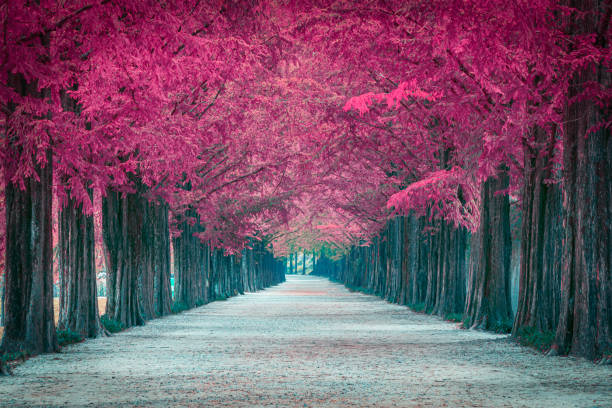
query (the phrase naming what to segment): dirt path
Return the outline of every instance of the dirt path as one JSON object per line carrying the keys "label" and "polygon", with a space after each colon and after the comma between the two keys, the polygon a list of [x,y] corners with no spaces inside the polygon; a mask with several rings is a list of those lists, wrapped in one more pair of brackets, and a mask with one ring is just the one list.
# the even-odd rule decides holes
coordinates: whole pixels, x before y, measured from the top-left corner
{"label": "dirt path", "polygon": [[307,277],[289,277],[288,282],[265,291],[210,304],[178,315],[160,319],[111,337],[93,340],[66,348],[64,353],[33,358],[17,368],[14,376],[0,379],[0,406],[140,406],[144,407],[199,406],[447,406],[612,407],[612,369],[569,358],[548,358],[516,345],[503,336],[480,332],[459,330],[454,325],[430,316],[415,314],[400,306],[389,304],[374,297],[351,292],[324,279]]}

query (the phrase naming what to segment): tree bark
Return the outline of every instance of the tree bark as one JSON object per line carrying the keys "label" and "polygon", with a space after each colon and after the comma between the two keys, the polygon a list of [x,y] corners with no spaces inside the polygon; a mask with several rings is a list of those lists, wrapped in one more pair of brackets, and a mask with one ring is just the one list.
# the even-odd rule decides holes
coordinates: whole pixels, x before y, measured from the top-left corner
{"label": "tree bark", "polygon": [[316,265],[316,252],[313,248],[312,253],[312,271],[314,274],[314,272]]}
{"label": "tree bark", "polygon": [[[598,83],[605,90],[612,84],[612,73],[602,65],[591,63],[571,78],[564,123],[563,180],[564,228],[565,232],[561,284],[561,311],[552,353],[566,353],[591,359],[603,358],[603,362],[612,363],[612,151],[612,139],[609,126],[589,133],[589,129],[596,124],[609,120],[609,106],[600,108],[594,98],[577,98],[588,84]],[[571,5],[588,13],[581,19],[572,16],[569,26],[573,31],[569,34],[595,34],[595,47],[609,48],[609,39],[606,35],[612,10],[611,1],[577,0]]]}
{"label": "tree bark", "polygon": [[427,224],[423,218],[416,219],[410,216],[410,257],[411,261],[409,262],[411,287],[408,300],[408,304],[414,306],[425,302],[427,282],[428,262],[429,259],[427,255],[429,252],[428,240],[425,238],[423,230]]}
{"label": "tree bark", "polygon": [[[36,171],[39,177],[38,181],[32,178],[25,180],[25,190],[11,183],[12,171],[5,167],[6,232],[5,285],[5,330],[0,349],[3,353],[22,351],[32,355],[44,352],[58,351],[58,347],[54,322],[53,299],[52,238],[52,156],[50,148],[46,153],[47,162],[44,168],[37,164]],[[9,142],[8,149],[16,150]]]}
{"label": "tree bark", "polygon": [[145,200],[137,193],[122,193],[114,191],[107,191],[107,195],[103,199],[103,238],[105,250],[107,270],[107,302],[106,315],[110,318],[119,322],[125,327],[144,324],[145,318],[142,313],[141,298],[141,292],[139,288],[139,280],[142,267],[145,261],[142,240]]}
{"label": "tree bark", "polygon": [[441,247],[440,249],[441,243],[440,236],[444,227],[437,221],[433,224],[437,231],[429,233],[428,240],[427,267],[427,283],[425,301],[425,310],[429,312],[433,311],[436,303],[438,290],[438,281]]}
{"label": "tree bark", "polygon": [[400,217],[395,217],[389,221],[386,228],[386,234],[388,245],[387,268],[387,279],[385,293],[385,299],[393,303],[399,303],[402,284],[401,277],[402,279],[402,240],[403,236],[402,231],[403,224]]}
{"label": "tree bark", "polygon": [[524,183],[522,195],[522,204],[523,210],[521,232],[519,293],[518,306],[512,332],[516,337],[523,328],[534,328],[540,331],[551,331],[555,329],[559,316],[559,302],[562,241],[563,233],[561,218],[561,191],[559,186],[546,181],[552,177],[551,169],[555,135],[548,136],[541,128],[535,128],[534,133],[535,147],[526,146],[524,150]]}
{"label": "tree bark", "polygon": [[194,213],[190,213],[197,220],[193,225],[189,222],[182,222],[182,234],[174,239],[175,285],[174,294],[175,302],[182,303],[185,307],[190,308],[204,304],[210,301],[211,294],[209,292],[217,282],[216,258],[213,258],[212,272],[209,268],[209,248],[204,244],[194,234],[200,231],[201,227]]}
{"label": "tree bark", "polygon": [[147,277],[141,285],[141,296],[147,299],[146,317],[151,318],[158,317],[170,314],[172,301],[170,275],[170,248],[169,215],[168,205],[163,202],[148,202],[145,211],[146,219],[143,234],[143,241],[145,253],[145,269],[143,276]]}
{"label": "tree bark", "polygon": [[83,211],[82,204],[78,204],[69,196],[65,207],[60,210],[59,219],[59,261],[58,265],[60,282],[60,291],[58,329],[67,330],[78,333],[85,337],[97,337],[104,334],[105,332],[100,322],[98,310],[96,276],[94,222],[92,215],[86,215]]}
{"label": "tree bark", "polygon": [[441,245],[443,249],[440,253],[439,275],[439,282],[436,306],[434,308],[434,313],[443,317],[449,314],[456,314],[463,313],[465,306],[466,291],[465,286],[466,278],[466,245],[468,234],[464,228],[456,228],[446,225],[444,229]]}
{"label": "tree bark", "polygon": [[505,330],[511,322],[512,316],[509,287],[510,273],[511,240],[509,216],[509,197],[505,194],[495,194],[499,191],[507,189],[509,182],[509,178],[506,172],[502,171],[497,178],[490,178],[483,184],[481,194],[481,217],[479,229],[472,237],[470,271],[468,292],[464,317],[464,323],[466,327],[484,329]]}

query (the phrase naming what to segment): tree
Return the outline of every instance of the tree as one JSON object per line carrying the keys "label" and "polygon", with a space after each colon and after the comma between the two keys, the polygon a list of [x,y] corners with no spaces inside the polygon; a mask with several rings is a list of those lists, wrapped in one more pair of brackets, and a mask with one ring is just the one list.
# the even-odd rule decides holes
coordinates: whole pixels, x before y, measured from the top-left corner
{"label": "tree", "polygon": [[105,333],[99,318],[96,281],[94,222],[93,215],[85,215],[81,204],[77,205],[74,200],[69,199],[64,208],[60,209],[59,220],[59,252],[60,306],[58,324],[58,330],[69,330],[87,337],[97,337]]}
{"label": "tree", "polygon": [[126,327],[144,324],[145,320],[142,308],[142,301],[139,290],[139,280],[141,269],[145,262],[142,234],[144,223],[144,200],[138,193],[123,193],[109,190],[103,200],[103,233],[107,271],[107,298],[106,315]]}
{"label": "tree", "polygon": [[555,133],[548,134],[538,127],[534,131],[533,146],[526,144],[524,158],[524,181],[522,195],[522,215],[520,261],[519,303],[513,327],[513,335],[517,336],[525,328],[534,328],[541,332],[550,332],[555,329],[558,321],[560,308],[560,278],[563,229],[562,216],[562,193],[560,185],[554,183],[554,163]]}
{"label": "tree", "polygon": [[196,218],[192,218],[183,222],[182,227],[182,233],[173,239],[174,248],[175,274],[175,301],[189,308],[209,302],[211,298],[210,290],[212,290],[212,279],[213,270],[217,265],[213,264],[211,250],[201,242],[199,238],[194,234],[202,230]]}
{"label": "tree", "polygon": [[464,316],[464,326],[471,328],[476,328],[509,331],[512,320],[512,313],[509,290],[511,242],[509,213],[510,209],[508,196],[498,193],[508,187],[508,174],[502,170],[497,178],[488,179],[482,186],[480,227],[473,237],[471,245],[471,255],[467,297]]}
{"label": "tree", "polygon": [[[603,357],[602,362],[609,363],[612,344],[612,221],[612,176],[612,140],[609,123],[603,123],[610,118],[610,103],[602,103],[601,98],[609,91],[612,78],[610,71],[610,20],[612,12],[612,3],[608,1],[594,1],[586,0],[573,3],[576,9],[569,17],[567,28],[571,39],[577,41],[577,46],[569,51],[570,55],[577,54],[581,63],[571,77],[565,114],[563,144],[564,234],[563,260],[561,282],[561,308],[552,353],[569,353],[591,359]],[[603,56],[601,61],[581,60],[582,46],[592,47]]]}
{"label": "tree", "polygon": [[52,189],[52,173],[51,154],[49,150],[46,155],[48,162],[37,169],[38,180],[28,179],[23,187],[12,184],[9,171],[5,193],[7,221],[6,226],[5,330],[0,349],[3,353],[18,352],[25,352],[29,354],[37,354],[43,352],[53,352],[58,350],[54,321],[52,279],[53,281],[52,260],[52,216],[51,211]]}

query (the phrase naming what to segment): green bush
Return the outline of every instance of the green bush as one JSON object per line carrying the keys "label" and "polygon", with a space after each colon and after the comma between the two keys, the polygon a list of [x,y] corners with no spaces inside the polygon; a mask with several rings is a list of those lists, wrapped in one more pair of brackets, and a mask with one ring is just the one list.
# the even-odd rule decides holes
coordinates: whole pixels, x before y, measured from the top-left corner
{"label": "green bush", "polygon": [[111,319],[105,314],[100,317],[101,322],[104,327],[108,332],[113,333],[117,333],[123,330],[124,330],[124,328],[123,324],[115,320]]}
{"label": "green bush", "polygon": [[171,307],[171,312],[175,314],[176,314],[180,313],[189,309],[189,307],[183,302],[174,302],[172,306]]}
{"label": "green bush", "polygon": [[213,300],[216,301],[225,301],[229,298],[227,296],[221,295],[217,295],[215,299]]}
{"label": "green bush", "polygon": [[555,333],[551,331],[540,331],[533,327],[524,327],[519,329],[515,337],[517,341],[521,344],[525,346],[531,347],[543,352],[549,349],[552,345],[555,337]]}
{"label": "green bush", "polygon": [[74,332],[70,330],[57,330],[57,336],[58,344],[62,347],[71,344],[80,342],[84,340],[84,337],[79,333]]}

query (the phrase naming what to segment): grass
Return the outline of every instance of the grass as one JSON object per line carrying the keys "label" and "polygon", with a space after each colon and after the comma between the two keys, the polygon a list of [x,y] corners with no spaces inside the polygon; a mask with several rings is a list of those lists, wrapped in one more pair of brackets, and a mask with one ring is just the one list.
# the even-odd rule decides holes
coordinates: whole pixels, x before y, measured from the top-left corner
{"label": "grass", "polygon": [[490,330],[495,332],[497,333],[506,334],[512,332],[513,320],[511,319],[508,320],[506,320],[499,322],[495,322],[490,328]]}
{"label": "grass", "polygon": [[71,344],[78,343],[84,340],[84,337],[79,333],[74,332],[70,330],[57,330],[57,338],[59,346],[62,347]]}
{"label": "grass", "polygon": [[180,313],[189,309],[189,308],[186,303],[182,302],[174,302],[171,307],[171,312],[175,314],[176,314]]}
{"label": "grass", "polygon": [[453,322],[462,322],[463,320],[463,314],[461,313],[449,313],[444,316],[444,318],[445,320]]}
{"label": "grass", "polygon": [[18,360],[24,360],[29,356],[28,352],[24,351],[18,351],[20,352],[6,353],[0,356],[0,360],[3,362],[13,361]]}
{"label": "grass", "polygon": [[110,318],[105,314],[99,317],[102,324],[107,331],[111,333],[117,333],[123,330],[124,330],[124,328],[123,324],[117,321]]}
{"label": "grass", "polygon": [[541,331],[533,327],[521,327],[518,331],[515,337],[517,341],[521,344],[535,349],[542,352],[549,350],[553,343],[555,337],[555,333],[551,331]]}
{"label": "grass", "polygon": [[426,307],[425,303],[415,303],[413,304],[409,304],[408,307],[415,312],[421,313],[425,313],[426,311]]}
{"label": "grass", "polygon": [[229,298],[227,296],[221,295],[217,295],[215,299],[213,300],[216,301],[225,301]]}
{"label": "grass", "polygon": [[374,293],[372,289],[367,288],[359,286],[346,286],[349,291],[352,292],[358,292],[370,295],[374,295]]}

